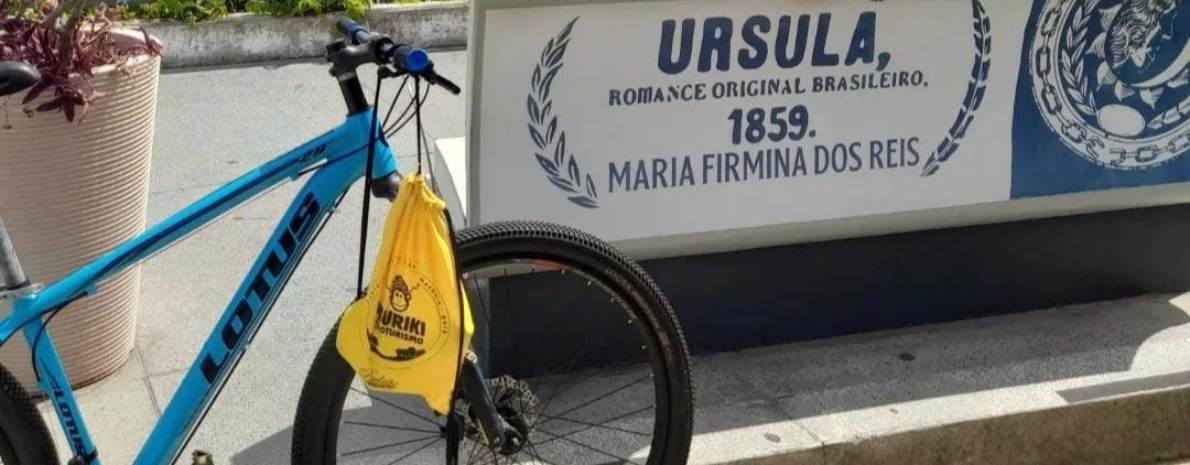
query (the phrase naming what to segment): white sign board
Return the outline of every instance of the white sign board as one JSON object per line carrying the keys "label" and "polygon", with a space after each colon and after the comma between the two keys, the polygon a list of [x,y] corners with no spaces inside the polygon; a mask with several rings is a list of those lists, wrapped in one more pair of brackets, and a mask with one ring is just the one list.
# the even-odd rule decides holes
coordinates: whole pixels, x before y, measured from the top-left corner
{"label": "white sign board", "polygon": [[1165,183],[1190,179],[1190,168],[1180,156],[1190,145],[1190,107],[1186,84],[1190,23],[1175,20],[1178,2],[1114,0],[681,1],[546,4],[512,0],[477,0],[473,11],[472,88],[469,122],[470,212],[474,220],[541,219],[569,224],[615,241],[929,209],[1116,187]]}

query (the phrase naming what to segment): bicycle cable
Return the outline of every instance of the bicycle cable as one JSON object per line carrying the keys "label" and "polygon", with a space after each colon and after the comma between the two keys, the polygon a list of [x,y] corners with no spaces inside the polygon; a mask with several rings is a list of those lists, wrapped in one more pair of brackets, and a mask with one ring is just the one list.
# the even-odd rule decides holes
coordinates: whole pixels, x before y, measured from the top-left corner
{"label": "bicycle cable", "polygon": [[[398,133],[402,129],[410,122],[413,120],[413,115],[406,116],[413,107],[418,99],[416,93],[402,113],[392,125],[385,129],[385,137],[391,137]],[[428,85],[426,91],[422,94],[420,99],[421,105],[424,105],[430,93],[430,88]]]}
{"label": "bicycle cable", "polygon": [[[39,329],[30,346],[31,360],[31,366],[35,376],[35,380],[40,382],[41,378],[37,362],[36,350],[43,335],[46,331],[50,323],[59,312],[64,309],[70,304],[87,294],[81,294],[70,299],[66,302],[51,310],[42,325]],[[26,325],[31,323],[39,317],[34,317],[22,323],[19,327],[22,328]]]}
{"label": "bicycle cable", "polygon": [[369,133],[368,151],[365,172],[359,248],[357,282],[357,300],[364,297],[364,269],[366,261],[367,235],[374,161],[375,155],[375,146],[379,138],[378,116],[379,112],[378,105],[383,79],[382,72],[385,68],[379,68],[377,72],[377,79],[372,108],[372,115]]}
{"label": "bicycle cable", "polygon": [[[392,125],[388,124],[389,119],[386,115],[386,120],[383,126],[386,137],[394,133],[393,129],[408,120],[407,116],[412,116],[409,114],[413,106],[413,100],[412,96],[410,100],[406,105],[400,114],[395,119]],[[403,88],[394,95],[392,103],[389,107],[394,107],[399,100],[403,91],[407,88]],[[412,95],[412,91],[410,90],[410,94]]]}
{"label": "bicycle cable", "polygon": [[[390,119],[398,101],[401,93],[406,89],[408,81],[410,77],[407,74],[403,79],[386,113],[385,119],[380,126],[384,127],[388,126]],[[399,121],[407,111],[407,108],[398,119]]]}

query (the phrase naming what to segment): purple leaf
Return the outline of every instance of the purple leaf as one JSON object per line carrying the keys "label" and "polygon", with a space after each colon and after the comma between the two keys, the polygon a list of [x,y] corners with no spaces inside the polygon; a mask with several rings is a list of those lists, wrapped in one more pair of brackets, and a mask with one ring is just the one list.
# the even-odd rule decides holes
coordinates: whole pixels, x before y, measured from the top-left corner
{"label": "purple leaf", "polygon": [[41,112],[46,112],[56,110],[62,107],[68,100],[65,96],[58,96],[52,100],[44,103],[40,105],[36,108],[36,111]]}
{"label": "purple leaf", "polygon": [[43,79],[32,87],[28,92],[23,100],[22,99],[22,104],[27,104],[31,102],[39,96],[46,89],[50,86],[50,81]]}
{"label": "purple leaf", "polygon": [[76,103],[72,100],[68,100],[63,104],[63,108],[67,122],[74,122],[75,114],[75,107]]}
{"label": "purple leaf", "polygon": [[81,107],[77,116],[77,123],[81,124],[85,117],[90,107],[90,102],[84,101],[81,105]]}

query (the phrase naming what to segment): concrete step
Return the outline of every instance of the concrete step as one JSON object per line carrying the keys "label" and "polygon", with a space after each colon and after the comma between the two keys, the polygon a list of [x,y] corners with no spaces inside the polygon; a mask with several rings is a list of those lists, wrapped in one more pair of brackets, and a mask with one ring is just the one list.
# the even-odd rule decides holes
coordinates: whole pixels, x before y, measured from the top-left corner
{"label": "concrete step", "polygon": [[845,464],[849,465],[994,464],[1148,464],[1190,455],[1190,294],[1151,296],[767,348],[702,357],[697,364],[700,392],[691,464]]}

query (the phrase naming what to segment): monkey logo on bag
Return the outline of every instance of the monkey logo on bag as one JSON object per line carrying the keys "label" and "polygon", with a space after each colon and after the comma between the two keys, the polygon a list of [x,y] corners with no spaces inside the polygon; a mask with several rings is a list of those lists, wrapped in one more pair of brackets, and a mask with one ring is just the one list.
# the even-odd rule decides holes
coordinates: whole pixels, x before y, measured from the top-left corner
{"label": "monkey logo on bag", "polygon": [[436,352],[441,349],[445,341],[447,312],[445,303],[430,281],[420,276],[412,289],[401,274],[397,274],[389,286],[387,299],[381,299],[368,333],[369,350],[376,356],[392,362],[409,362],[425,355],[430,351]]}

